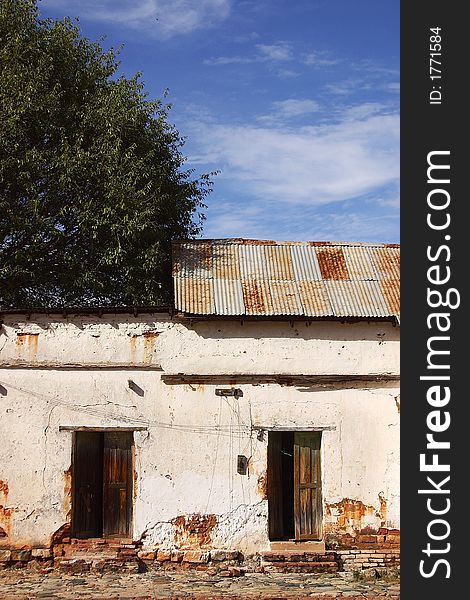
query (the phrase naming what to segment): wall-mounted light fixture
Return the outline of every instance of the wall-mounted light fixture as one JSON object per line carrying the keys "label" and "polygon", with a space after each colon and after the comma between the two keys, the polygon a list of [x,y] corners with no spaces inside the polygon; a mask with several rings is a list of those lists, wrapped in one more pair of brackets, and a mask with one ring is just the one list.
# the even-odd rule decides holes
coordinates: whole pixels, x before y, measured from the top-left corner
{"label": "wall-mounted light fixture", "polygon": [[231,396],[236,398],[241,397],[243,396],[243,392],[241,389],[237,388],[216,388],[215,393],[218,396]]}

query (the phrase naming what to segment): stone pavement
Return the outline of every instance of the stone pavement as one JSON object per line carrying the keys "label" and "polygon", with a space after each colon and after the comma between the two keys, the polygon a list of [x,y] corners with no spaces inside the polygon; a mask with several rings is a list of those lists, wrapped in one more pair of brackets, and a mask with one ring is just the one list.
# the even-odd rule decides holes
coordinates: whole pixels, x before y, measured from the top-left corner
{"label": "stone pavement", "polygon": [[287,598],[302,600],[313,597],[325,599],[353,597],[358,600],[382,597],[389,599],[399,599],[399,581],[395,579],[387,581],[383,579],[357,580],[352,573],[325,574],[277,573],[248,573],[241,577],[230,577],[212,576],[196,571],[177,572],[171,571],[149,571],[145,573],[120,575],[116,573],[67,575],[54,572],[43,574],[26,570],[6,569],[0,572],[0,600],[31,600],[35,599],[52,600],[146,600],[157,599],[230,600],[276,600]]}

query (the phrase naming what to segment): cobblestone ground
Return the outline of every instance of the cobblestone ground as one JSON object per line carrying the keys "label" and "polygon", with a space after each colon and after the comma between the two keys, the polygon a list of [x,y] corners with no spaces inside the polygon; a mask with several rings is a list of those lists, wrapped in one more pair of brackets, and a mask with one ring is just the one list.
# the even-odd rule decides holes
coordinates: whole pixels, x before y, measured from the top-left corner
{"label": "cobblestone ground", "polygon": [[399,599],[399,582],[376,579],[371,581],[356,581],[351,574],[309,574],[251,573],[235,578],[227,578],[194,572],[152,572],[122,575],[114,573],[78,575],[65,575],[54,572],[45,574],[9,570],[0,572],[0,600],[58,599],[65,600],[93,599],[98,600],[134,600],[167,599],[228,600],[249,599],[278,600],[284,598],[295,598],[299,600],[315,597],[327,600],[334,598],[354,597],[360,600],[381,597]]}

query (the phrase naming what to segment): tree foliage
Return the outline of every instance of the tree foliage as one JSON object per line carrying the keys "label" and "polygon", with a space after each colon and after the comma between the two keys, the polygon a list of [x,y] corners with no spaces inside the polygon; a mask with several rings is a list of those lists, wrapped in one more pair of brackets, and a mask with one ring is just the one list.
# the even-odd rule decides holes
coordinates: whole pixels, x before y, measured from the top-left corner
{"label": "tree foliage", "polygon": [[201,229],[205,197],[211,190],[210,174],[194,180],[192,171],[183,169],[182,138],[168,120],[169,107],[160,100],[148,100],[139,74],[129,79],[118,75],[118,60],[114,50],[104,51],[99,44],[83,37],[75,24],[69,19],[58,21],[40,18],[35,0],[1,0],[0,5],[0,307],[99,305],[155,305],[169,300],[171,275],[170,245],[172,239],[194,237]]}

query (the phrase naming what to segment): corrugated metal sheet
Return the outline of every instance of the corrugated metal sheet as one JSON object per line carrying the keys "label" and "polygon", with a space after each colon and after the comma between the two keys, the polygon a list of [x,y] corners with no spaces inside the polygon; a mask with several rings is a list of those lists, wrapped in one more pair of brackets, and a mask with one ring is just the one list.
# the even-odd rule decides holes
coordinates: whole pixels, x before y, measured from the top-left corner
{"label": "corrugated metal sheet", "polygon": [[383,246],[381,247],[375,247],[371,248],[371,252],[372,258],[377,274],[379,280],[400,280],[400,251],[399,247],[393,246]]}
{"label": "corrugated metal sheet", "polygon": [[248,279],[263,280],[269,278],[266,256],[265,251],[265,246],[251,245],[240,245],[239,250],[240,270],[242,279]]}
{"label": "corrugated metal sheet", "polygon": [[286,245],[279,245],[277,246],[269,246],[265,248],[265,253],[267,262],[269,279],[271,280],[284,281],[295,281],[291,252],[291,247]]}
{"label": "corrugated metal sheet", "polygon": [[396,315],[398,320],[400,320],[400,249],[396,246],[384,246],[371,249],[371,255],[376,270],[382,293],[385,299],[389,312]]}
{"label": "corrugated metal sheet", "polygon": [[241,280],[214,278],[213,281],[213,286],[215,306],[215,313],[221,315],[237,315],[244,314],[245,310],[245,306],[243,296],[243,289]]}
{"label": "corrugated metal sheet", "polygon": [[353,316],[362,317],[380,317],[388,314],[388,308],[380,289],[379,282],[375,281],[326,281],[326,286],[333,311],[334,316],[343,317]]}
{"label": "corrugated metal sheet", "polygon": [[388,309],[391,314],[396,314],[398,319],[400,314],[400,281],[391,279],[389,280],[384,280],[380,282],[381,289],[384,297],[387,304]]}
{"label": "corrugated metal sheet", "polygon": [[304,281],[300,280],[298,284],[301,300],[305,315],[321,317],[330,316],[334,316],[333,310],[329,299],[327,290],[324,282],[318,281]]}
{"label": "corrugated metal sheet", "polygon": [[303,315],[303,310],[296,282],[292,281],[275,281],[271,280],[269,284],[272,300],[274,314],[297,315]]}
{"label": "corrugated metal sheet", "polygon": [[205,315],[216,314],[213,290],[213,281],[209,279],[202,279],[186,277],[175,277],[176,299],[176,304],[182,312]]}
{"label": "corrugated metal sheet", "polygon": [[230,244],[220,244],[212,248],[212,253],[213,277],[219,279],[240,280],[241,278],[239,253],[237,245]]}
{"label": "corrugated metal sheet", "polygon": [[205,242],[195,243],[189,242],[181,246],[175,245],[173,253],[173,276],[188,277],[192,279],[205,278],[212,278],[212,246],[209,242]]}
{"label": "corrugated metal sheet", "polygon": [[322,277],[316,254],[315,248],[310,245],[293,245],[291,248],[291,253],[295,276],[296,281],[306,280],[307,281],[321,281]]}
{"label": "corrugated metal sheet", "polygon": [[245,307],[245,311],[247,315],[274,315],[273,305],[269,286],[267,281],[250,279],[243,280],[243,295]]}
{"label": "corrugated metal sheet", "polygon": [[175,301],[177,310],[190,315],[261,316],[354,317],[399,317],[399,270],[400,250],[398,245],[363,244],[323,242],[278,242],[258,240],[229,239],[225,240],[195,240],[173,243],[173,270],[175,289]]}
{"label": "corrugated metal sheet", "polygon": [[376,270],[373,265],[369,248],[361,246],[351,246],[349,247],[343,247],[343,252],[348,273],[351,280],[377,280],[377,275]]}
{"label": "corrugated metal sheet", "polygon": [[349,279],[349,275],[344,255],[343,248],[340,246],[328,246],[326,247],[319,247],[316,249],[317,259],[319,264],[322,277],[325,280],[345,280]]}

